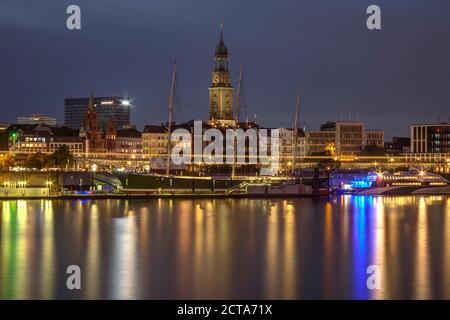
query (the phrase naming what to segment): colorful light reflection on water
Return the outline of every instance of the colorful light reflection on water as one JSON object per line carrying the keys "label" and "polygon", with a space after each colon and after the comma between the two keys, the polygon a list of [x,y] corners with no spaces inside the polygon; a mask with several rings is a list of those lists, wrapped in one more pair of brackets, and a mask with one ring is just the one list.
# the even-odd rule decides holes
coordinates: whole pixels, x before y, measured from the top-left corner
{"label": "colorful light reflection on water", "polygon": [[[99,299],[217,299],[334,299],[450,299],[450,197],[368,197],[348,195],[327,200],[252,200],[248,199],[220,200],[111,200],[85,201],[4,201],[0,203],[0,299]],[[66,290],[66,266],[76,264],[82,268],[82,290],[75,292]],[[381,290],[369,290],[366,285],[368,275],[366,271],[369,265],[378,265],[381,272]]]}

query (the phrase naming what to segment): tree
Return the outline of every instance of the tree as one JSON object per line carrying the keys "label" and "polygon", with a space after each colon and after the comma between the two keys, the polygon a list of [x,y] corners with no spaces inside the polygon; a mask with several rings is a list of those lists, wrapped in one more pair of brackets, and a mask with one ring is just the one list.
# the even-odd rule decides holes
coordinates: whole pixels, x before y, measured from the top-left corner
{"label": "tree", "polygon": [[8,171],[9,169],[9,168],[14,166],[14,158],[10,155],[0,155],[0,171]]}
{"label": "tree", "polygon": [[38,152],[36,153],[30,154],[24,164],[25,167],[27,168],[41,170],[45,165],[46,159],[44,155],[42,153]]}
{"label": "tree", "polygon": [[376,146],[377,145],[366,145],[362,151],[362,155],[365,156],[381,156],[386,154],[386,152],[384,148]]}
{"label": "tree", "polygon": [[341,164],[339,161],[332,159],[323,159],[318,162],[318,166],[321,170],[322,169],[330,171],[338,170],[340,168]]}
{"label": "tree", "polygon": [[74,159],[72,154],[70,151],[69,147],[65,145],[61,146],[61,147],[48,157],[48,163],[54,166],[61,168],[63,168],[67,166],[72,166],[74,162]]}

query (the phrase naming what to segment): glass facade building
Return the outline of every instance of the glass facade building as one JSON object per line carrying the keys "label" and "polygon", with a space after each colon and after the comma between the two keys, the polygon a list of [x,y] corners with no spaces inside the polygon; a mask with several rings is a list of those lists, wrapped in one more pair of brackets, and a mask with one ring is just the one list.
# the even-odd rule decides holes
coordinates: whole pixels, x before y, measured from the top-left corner
{"label": "glass facade building", "polygon": [[411,126],[411,153],[450,153],[450,123],[442,123],[440,124],[418,125]]}
{"label": "glass facade building", "polygon": [[[130,126],[131,125],[130,116],[130,110],[131,106],[129,97],[114,97],[94,97],[94,103],[101,128],[106,128],[110,117],[113,119],[118,128]],[[64,124],[69,127],[75,129],[81,128],[87,112],[88,111],[89,97],[84,98],[65,98]]]}

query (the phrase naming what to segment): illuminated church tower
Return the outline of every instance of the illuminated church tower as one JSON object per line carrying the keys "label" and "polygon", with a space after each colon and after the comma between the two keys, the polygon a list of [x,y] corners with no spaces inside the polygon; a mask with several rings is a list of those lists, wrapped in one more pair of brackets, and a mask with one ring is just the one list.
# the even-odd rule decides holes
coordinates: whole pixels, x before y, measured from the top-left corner
{"label": "illuminated church tower", "polygon": [[212,84],[209,89],[210,111],[210,123],[214,125],[225,126],[229,126],[234,124],[233,115],[233,93],[234,89],[231,85],[229,68],[228,67],[228,50],[224,43],[223,34],[223,25],[222,23],[219,43],[215,50],[215,68],[212,74]]}

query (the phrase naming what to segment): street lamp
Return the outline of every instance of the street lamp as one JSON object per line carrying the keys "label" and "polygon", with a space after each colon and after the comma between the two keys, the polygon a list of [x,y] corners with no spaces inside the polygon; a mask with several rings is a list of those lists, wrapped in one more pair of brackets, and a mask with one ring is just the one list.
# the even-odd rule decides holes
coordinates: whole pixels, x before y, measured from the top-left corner
{"label": "street lamp", "polygon": [[331,188],[330,179],[331,169],[328,165],[326,168],[327,178],[327,194],[329,197],[330,193],[330,186]]}
{"label": "street lamp", "polygon": [[47,188],[47,196],[50,196],[50,190],[52,185],[52,181],[51,180],[47,180],[45,183],[45,184]]}
{"label": "street lamp", "polygon": [[292,162],[290,161],[288,161],[286,170],[286,174],[288,174],[288,172],[292,169],[290,169],[292,165]]}

